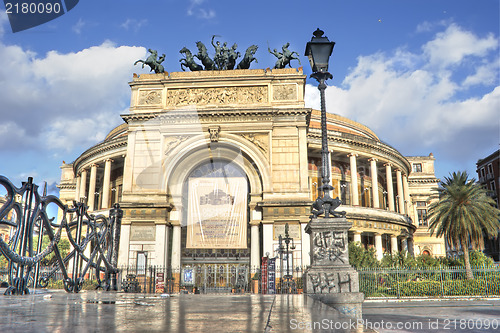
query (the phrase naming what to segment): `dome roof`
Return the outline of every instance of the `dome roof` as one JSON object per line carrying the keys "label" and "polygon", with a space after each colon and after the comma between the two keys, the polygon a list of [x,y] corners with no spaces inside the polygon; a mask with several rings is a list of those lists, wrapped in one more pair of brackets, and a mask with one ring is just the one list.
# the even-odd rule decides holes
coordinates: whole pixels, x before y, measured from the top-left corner
{"label": "dome roof", "polygon": [[[330,132],[337,132],[355,135],[364,137],[373,140],[380,142],[380,140],[376,134],[371,130],[367,127],[359,123],[349,119],[336,114],[327,113],[327,130]],[[321,129],[321,112],[317,110],[312,110],[311,115],[311,119],[309,125],[310,128],[314,128]]]}
{"label": "dome roof", "polygon": [[116,138],[127,135],[128,125],[127,123],[124,123],[114,128],[108,133],[103,141],[109,141],[115,138]]}

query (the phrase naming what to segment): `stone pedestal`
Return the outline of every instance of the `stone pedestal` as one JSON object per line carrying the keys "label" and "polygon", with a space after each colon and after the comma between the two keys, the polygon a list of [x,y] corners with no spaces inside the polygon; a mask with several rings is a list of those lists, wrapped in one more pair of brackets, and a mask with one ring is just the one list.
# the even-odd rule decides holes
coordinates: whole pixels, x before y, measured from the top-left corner
{"label": "stone pedestal", "polygon": [[342,314],[357,319],[362,319],[362,305],[364,298],[364,294],[359,292],[359,280],[357,271],[350,266],[349,262],[347,233],[352,224],[345,219],[345,217],[338,218],[315,218],[310,221],[306,227],[306,231],[310,236],[310,246],[311,266],[305,273],[305,292],[310,296],[338,310]]}

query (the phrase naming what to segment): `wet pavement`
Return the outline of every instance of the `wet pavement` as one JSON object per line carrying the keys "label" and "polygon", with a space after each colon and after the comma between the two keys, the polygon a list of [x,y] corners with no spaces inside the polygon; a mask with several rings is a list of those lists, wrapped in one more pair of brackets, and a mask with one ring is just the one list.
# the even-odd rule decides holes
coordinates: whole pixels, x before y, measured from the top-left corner
{"label": "wet pavement", "polygon": [[363,322],[358,322],[342,317],[336,310],[304,295],[221,295],[209,294],[205,295],[181,294],[167,295],[85,291],[77,294],[69,294],[61,290],[53,291],[42,290],[30,295],[18,296],[0,296],[0,332],[198,332],[390,332],[500,332],[500,299],[408,302],[365,301],[363,305]]}
{"label": "wet pavement", "polygon": [[417,332],[421,333],[452,332],[468,333],[473,332],[500,332],[500,298],[496,298],[444,299],[429,300],[423,299],[417,300],[365,301],[363,305],[363,322],[365,329],[373,329],[380,333],[397,332]]}
{"label": "wet pavement", "polygon": [[[348,327],[346,319],[341,318],[338,312],[334,309],[303,295],[210,295],[176,294],[171,296],[156,294],[133,294],[106,292],[83,292],[76,294],[69,294],[62,291],[38,291],[34,294],[21,296],[0,296],[0,332],[158,332],[295,332],[310,331],[310,323],[328,321],[331,325],[345,323],[343,327]],[[314,332],[328,332],[331,326],[318,327]]]}

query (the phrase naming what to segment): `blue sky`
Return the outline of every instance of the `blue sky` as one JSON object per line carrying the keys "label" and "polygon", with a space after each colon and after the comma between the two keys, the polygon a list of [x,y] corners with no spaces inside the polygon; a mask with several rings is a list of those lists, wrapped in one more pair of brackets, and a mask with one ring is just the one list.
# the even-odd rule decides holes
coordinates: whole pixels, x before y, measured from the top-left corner
{"label": "blue sky", "polygon": [[[47,180],[53,193],[59,180],[62,161],[71,162],[84,150],[103,139],[112,128],[122,122],[120,114],[126,113],[130,100],[129,82],[133,73],[148,72],[133,64],[136,59],[145,59],[148,47],[166,54],[165,71],[180,71],[178,51],[184,47],[194,50],[199,40],[209,46],[212,35],[219,35],[219,41],[238,44],[241,52],[254,43],[259,46],[256,56],[259,62],[250,68],[265,68],[274,66],[275,58],[267,52],[267,45],[279,49],[286,42],[301,55],[314,30],[319,27],[336,43],[330,63],[330,71],[335,77],[327,83],[327,111],[348,117],[370,127],[383,140],[407,156],[435,154],[436,160],[436,175],[441,178],[454,171],[466,170],[476,178],[475,162],[498,149],[500,140],[499,0],[367,0],[359,1],[329,0],[289,1],[189,0],[183,1],[81,0],[76,7],[64,15],[43,25],[13,34],[2,4],[0,7],[0,173],[18,183],[32,175],[37,183]],[[320,108],[315,81],[308,80],[306,91],[306,106]],[[311,73],[306,57],[300,57],[305,73]]]}

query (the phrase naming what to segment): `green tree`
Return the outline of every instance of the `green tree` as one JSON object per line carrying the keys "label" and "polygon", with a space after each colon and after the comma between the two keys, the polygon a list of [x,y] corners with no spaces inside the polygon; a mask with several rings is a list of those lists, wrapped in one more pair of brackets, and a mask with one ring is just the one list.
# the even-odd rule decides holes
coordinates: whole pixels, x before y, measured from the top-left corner
{"label": "green tree", "polygon": [[379,266],[379,262],[376,257],[376,252],[374,248],[365,249],[359,242],[350,242],[348,246],[349,259],[349,263],[355,268],[374,268]]}
{"label": "green tree", "polygon": [[473,279],[469,255],[469,245],[476,249],[481,249],[484,245],[484,233],[492,238],[496,236],[500,227],[500,211],[494,207],[494,201],[487,195],[487,191],[473,179],[468,179],[468,172],[455,172],[448,177],[445,177],[445,181],[440,182],[440,187],[437,189],[439,193],[439,200],[431,204],[428,210],[429,228],[432,236],[435,232],[438,237],[444,236],[447,242],[452,248],[463,250],[467,279]]}

